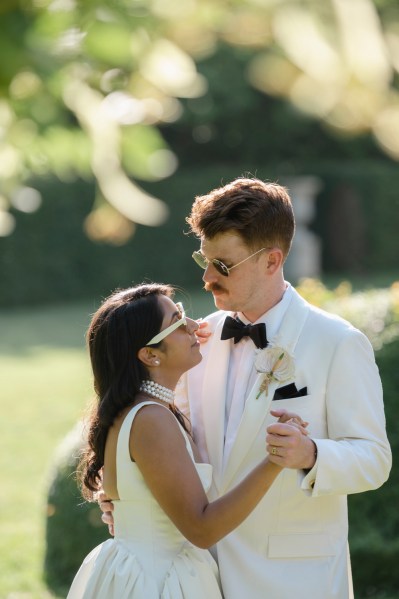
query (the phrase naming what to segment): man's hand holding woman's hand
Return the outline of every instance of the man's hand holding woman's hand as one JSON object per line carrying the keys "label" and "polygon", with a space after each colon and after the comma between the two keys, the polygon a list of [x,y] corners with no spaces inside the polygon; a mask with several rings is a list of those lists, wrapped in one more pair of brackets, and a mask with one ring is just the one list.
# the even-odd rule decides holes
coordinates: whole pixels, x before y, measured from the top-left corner
{"label": "man's hand holding woman's hand", "polygon": [[317,447],[313,440],[309,437],[307,429],[308,423],[303,421],[297,414],[287,412],[284,410],[272,410],[271,414],[279,418],[277,422],[267,427],[266,447],[270,461],[278,465],[286,468],[301,469],[310,469],[314,466],[317,456]]}

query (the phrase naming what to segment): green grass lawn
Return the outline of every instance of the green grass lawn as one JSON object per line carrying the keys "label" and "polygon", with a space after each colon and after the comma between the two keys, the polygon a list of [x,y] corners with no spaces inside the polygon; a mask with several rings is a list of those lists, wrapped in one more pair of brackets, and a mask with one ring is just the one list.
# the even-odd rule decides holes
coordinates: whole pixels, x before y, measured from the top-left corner
{"label": "green grass lawn", "polygon": [[[59,443],[83,413],[92,395],[90,369],[85,347],[85,331],[96,305],[84,304],[62,305],[21,310],[0,311],[1,417],[0,422],[0,470],[1,474],[0,495],[0,599],[33,599],[53,597],[47,590],[42,579],[46,498],[49,477],[54,453]],[[197,297],[186,294],[178,298],[184,301],[188,314],[197,317],[212,310],[212,299],[201,292]]]}
{"label": "green grass lawn", "polygon": [[57,445],[79,417],[91,393],[90,372],[85,350],[84,333],[88,320],[88,306],[80,305],[24,311],[0,312],[0,355],[2,378],[0,405],[2,416],[0,423],[0,468],[2,481],[0,486],[1,522],[0,547],[1,562],[0,575],[0,597],[14,599],[49,597],[42,581],[42,564],[47,481],[54,452]]}

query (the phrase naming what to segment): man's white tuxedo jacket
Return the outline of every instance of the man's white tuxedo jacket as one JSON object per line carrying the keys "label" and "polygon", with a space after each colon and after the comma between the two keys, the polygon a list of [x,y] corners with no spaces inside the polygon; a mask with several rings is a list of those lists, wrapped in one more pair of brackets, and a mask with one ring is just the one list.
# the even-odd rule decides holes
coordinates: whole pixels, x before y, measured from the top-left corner
{"label": "man's white tuxedo jacket", "polygon": [[[271,343],[287,350],[295,360],[294,381],[298,389],[307,386],[308,396],[272,401],[272,408],[283,408],[297,413],[309,423],[308,431],[318,448],[317,462],[309,473],[286,469],[280,474],[267,494],[250,516],[235,530],[217,544],[217,553],[225,599],[346,599],[353,595],[347,546],[348,521],[346,495],[377,488],[387,479],[391,465],[391,453],[386,435],[381,384],[372,349],[366,337],[345,321],[311,306],[293,290],[292,298],[277,336]],[[206,318],[213,333],[209,341],[202,346],[203,361],[185,376],[181,383],[177,403],[187,413],[187,400],[195,440],[200,450],[203,461],[209,461],[213,466],[215,497],[224,494],[237,484],[265,455],[266,427],[276,420],[269,414],[270,404],[262,395],[257,400],[255,387],[248,395],[236,438],[227,461],[223,466],[224,427],[226,386],[231,341],[220,341],[220,332],[227,313],[219,311]],[[268,390],[271,398],[278,384],[274,382]]]}

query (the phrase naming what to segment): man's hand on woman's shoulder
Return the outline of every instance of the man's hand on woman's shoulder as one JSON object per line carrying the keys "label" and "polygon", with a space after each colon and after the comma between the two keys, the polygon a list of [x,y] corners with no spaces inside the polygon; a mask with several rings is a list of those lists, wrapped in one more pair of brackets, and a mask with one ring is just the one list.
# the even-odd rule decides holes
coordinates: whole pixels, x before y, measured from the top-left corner
{"label": "man's hand on woman's shoulder", "polygon": [[102,512],[101,520],[108,526],[109,532],[114,537],[114,521],[113,514],[114,506],[112,502],[105,493],[104,491],[99,491],[96,496],[96,501],[97,501]]}

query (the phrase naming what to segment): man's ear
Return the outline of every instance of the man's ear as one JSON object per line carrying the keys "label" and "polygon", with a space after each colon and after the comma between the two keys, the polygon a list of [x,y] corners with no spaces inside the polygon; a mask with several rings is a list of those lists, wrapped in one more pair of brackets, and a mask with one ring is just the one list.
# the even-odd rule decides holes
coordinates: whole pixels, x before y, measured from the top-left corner
{"label": "man's ear", "polygon": [[160,362],[158,355],[155,352],[153,348],[147,347],[143,347],[138,351],[137,356],[140,361],[147,367],[152,367],[159,366]]}
{"label": "man's ear", "polygon": [[283,252],[278,248],[274,248],[267,254],[267,270],[268,274],[273,274],[283,266],[284,260]]}

